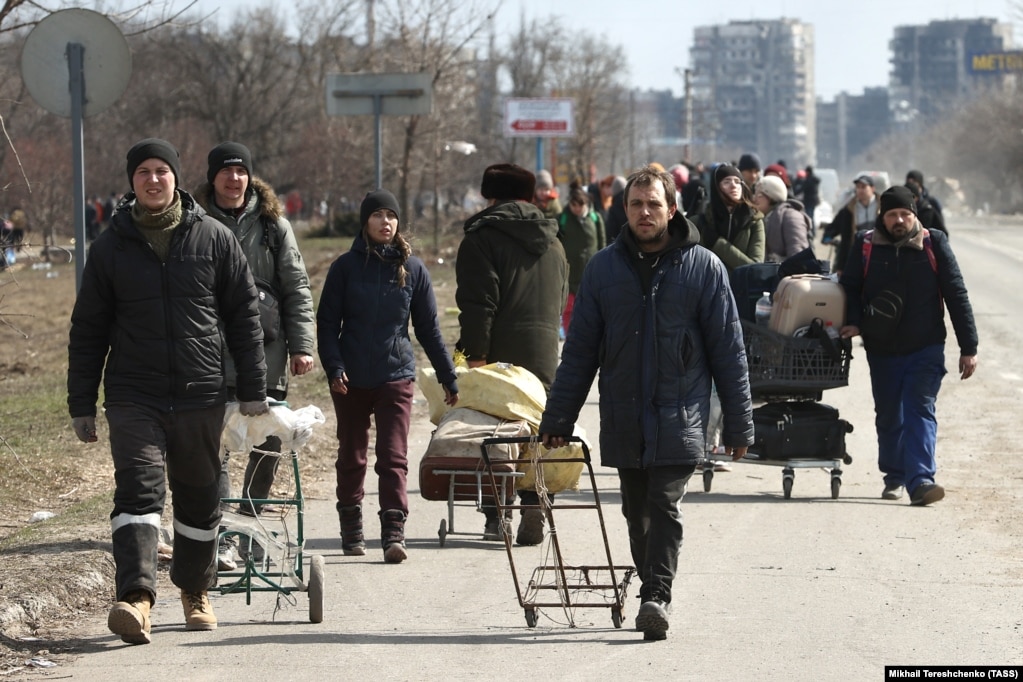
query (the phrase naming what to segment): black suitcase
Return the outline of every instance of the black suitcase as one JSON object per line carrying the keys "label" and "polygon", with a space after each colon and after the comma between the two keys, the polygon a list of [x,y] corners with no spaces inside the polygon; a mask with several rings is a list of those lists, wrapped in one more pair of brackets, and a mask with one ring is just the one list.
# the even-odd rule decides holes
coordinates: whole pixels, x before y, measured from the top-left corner
{"label": "black suitcase", "polygon": [[837,409],[821,403],[809,401],[789,401],[766,404],[753,410],[755,441],[749,452],[765,459],[776,460],[805,459],[843,459],[845,455],[845,434],[852,431],[851,425],[840,417]]}

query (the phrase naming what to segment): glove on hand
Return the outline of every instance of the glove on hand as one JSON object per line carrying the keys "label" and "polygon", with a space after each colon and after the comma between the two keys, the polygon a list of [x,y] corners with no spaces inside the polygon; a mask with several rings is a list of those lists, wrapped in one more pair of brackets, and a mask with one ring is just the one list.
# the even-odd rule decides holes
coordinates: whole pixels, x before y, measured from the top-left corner
{"label": "glove on hand", "polygon": [[82,442],[97,442],[97,438],[95,422],[95,416],[90,416],[86,417],[76,417],[72,419],[72,425],[76,435]]}
{"label": "glove on hand", "polygon": [[243,416],[252,417],[261,415],[269,412],[269,402],[265,399],[261,401],[239,401],[239,411]]}

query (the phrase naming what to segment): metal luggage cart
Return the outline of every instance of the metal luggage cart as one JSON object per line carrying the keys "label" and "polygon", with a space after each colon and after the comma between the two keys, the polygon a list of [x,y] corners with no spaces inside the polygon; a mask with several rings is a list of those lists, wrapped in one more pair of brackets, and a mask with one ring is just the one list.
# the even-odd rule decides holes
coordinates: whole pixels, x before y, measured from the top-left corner
{"label": "metal luggage cart", "polygon": [[[610,608],[613,627],[622,628],[626,594],[630,582],[635,573],[635,567],[614,564],[611,553],[588,447],[582,439],[574,437],[568,440],[582,444],[583,457],[546,460],[535,457],[531,458],[538,482],[542,480],[544,466],[557,463],[584,463],[594,501],[585,504],[563,503],[552,504],[545,494],[539,494],[539,504],[504,504],[498,494],[498,479],[494,472],[488,448],[492,446],[508,444],[526,444],[537,452],[541,446],[538,436],[489,438],[482,441],[481,450],[491,487],[493,497],[498,500],[498,512],[503,516],[506,511],[540,509],[544,515],[549,529],[550,551],[546,555],[550,560],[534,568],[528,583],[523,587],[518,578],[513,550],[511,533],[505,530],[504,541],[519,604],[523,608],[527,627],[537,626],[540,608],[561,609],[568,613],[570,626],[574,626],[572,611],[577,608]],[[596,510],[606,563],[597,565],[567,565],[564,559],[554,514],[554,510]]]}
{"label": "metal luggage cart", "polygon": [[[448,535],[480,535],[479,531],[455,531],[455,507],[474,507],[477,511],[481,511],[485,502],[493,504],[488,471],[482,460],[478,460],[471,469],[464,463],[446,461],[442,458],[430,458],[438,460],[429,470],[432,475],[447,478],[447,519],[441,519],[438,534],[440,547],[444,546]],[[515,500],[515,479],[524,476],[521,472],[515,471],[513,462],[497,461],[503,468],[489,472],[499,482],[498,491],[502,500]],[[451,468],[460,464],[464,468]]]}
{"label": "metal luggage cart", "polygon": [[[750,389],[754,400],[763,403],[789,401],[820,401],[825,390],[847,386],[851,358],[851,344],[839,344],[835,350],[837,356],[829,353],[819,339],[784,335],[742,319],[742,326],[749,370]],[[844,451],[840,457],[823,456],[794,459],[771,459],[754,446],[739,462],[778,467],[782,467],[782,486],[784,498],[790,500],[796,468],[821,468],[830,471],[831,498],[839,498],[842,479],[842,464],[851,464],[852,457]],[[718,453],[708,453],[703,470],[703,486],[705,492],[710,492],[714,475],[713,462],[733,462],[729,456]],[[847,423],[846,432],[851,432],[853,427]]]}
{"label": "metal luggage cart", "polygon": [[[298,453],[294,451],[277,453],[255,450],[264,456],[289,460],[294,492],[290,497],[270,498],[256,498],[246,497],[222,498],[221,502],[242,509],[262,508],[260,515],[228,511],[223,512],[222,525],[225,529],[217,539],[234,538],[243,562],[238,569],[218,572],[218,585],[215,589],[222,595],[245,592],[247,606],[251,603],[252,592],[275,592],[285,597],[295,592],[306,592],[309,599],[309,620],[313,623],[322,623],[325,582],[325,561],[321,555],[309,555],[308,577],[305,570],[304,499],[301,484]],[[271,408],[287,407],[287,403],[271,401]]]}

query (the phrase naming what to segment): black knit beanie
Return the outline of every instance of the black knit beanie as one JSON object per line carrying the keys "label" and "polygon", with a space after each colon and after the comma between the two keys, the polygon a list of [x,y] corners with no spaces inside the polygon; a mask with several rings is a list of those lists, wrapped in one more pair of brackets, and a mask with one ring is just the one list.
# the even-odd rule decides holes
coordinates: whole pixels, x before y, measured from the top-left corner
{"label": "black knit beanie", "polygon": [[235,142],[224,142],[213,148],[208,155],[208,163],[207,180],[211,185],[218,172],[226,167],[235,165],[244,167],[251,178],[253,173],[252,168],[252,158],[250,150],[243,144]]}
{"label": "black knit beanie", "polygon": [[714,171],[713,181],[714,189],[717,190],[720,182],[727,177],[733,176],[737,177],[741,180],[743,180],[741,173],[736,167],[726,164],[720,164]]}
{"label": "black knit beanie", "polygon": [[890,210],[897,209],[905,209],[910,211],[916,216],[917,210],[915,198],[913,192],[905,186],[893,186],[881,193],[880,202],[880,215],[882,216]]}
{"label": "black knit beanie", "polygon": [[152,158],[157,158],[163,160],[170,166],[175,178],[175,187],[179,186],[179,155],[175,147],[165,140],[157,138],[146,138],[133,145],[127,153],[127,174],[129,182],[129,186],[133,187],[133,175],[136,168],[146,160]]}
{"label": "black knit beanie", "polygon": [[364,227],[368,224],[368,220],[371,215],[378,210],[383,209],[388,209],[394,212],[400,221],[400,212],[397,200],[392,193],[384,189],[377,189],[367,194],[363,200],[360,207],[360,224]]}

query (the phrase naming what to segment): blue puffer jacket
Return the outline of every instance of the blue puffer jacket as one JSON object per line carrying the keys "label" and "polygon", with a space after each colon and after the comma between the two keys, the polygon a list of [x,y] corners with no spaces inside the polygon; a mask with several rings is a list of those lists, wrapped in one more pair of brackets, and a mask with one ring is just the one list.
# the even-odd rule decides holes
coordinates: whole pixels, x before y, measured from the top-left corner
{"label": "blue puffer jacket", "polygon": [[415,378],[415,358],[409,334],[409,323],[411,319],[416,337],[426,352],[441,384],[457,391],[453,361],[445,348],[438,320],[436,304],[429,273],[420,259],[410,255],[405,264],[407,273],[404,287],[399,288],[397,282],[398,250],[393,247],[378,247],[371,253],[361,232],[356,237],[350,250],[337,258],[331,266],[324,284],[316,317],[319,356],[329,381],[346,373],[350,386],[367,389],[376,388],[388,382]]}
{"label": "blue puffer jacket", "polygon": [[746,359],[740,323],[723,263],[700,245],[697,229],[678,212],[669,226],[673,241],[654,264],[650,291],[645,293],[637,265],[641,255],[627,226],[616,241],[595,255],[584,272],[563,354],[540,427],[541,434],[569,435],[599,368],[601,464],[614,468],[637,468],[698,463],[704,456],[712,379],[716,382],[724,414],[723,444],[734,447],[753,443],[752,411]]}

